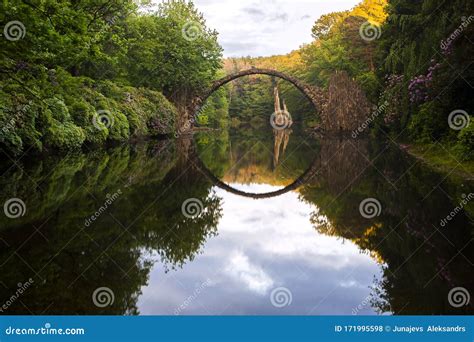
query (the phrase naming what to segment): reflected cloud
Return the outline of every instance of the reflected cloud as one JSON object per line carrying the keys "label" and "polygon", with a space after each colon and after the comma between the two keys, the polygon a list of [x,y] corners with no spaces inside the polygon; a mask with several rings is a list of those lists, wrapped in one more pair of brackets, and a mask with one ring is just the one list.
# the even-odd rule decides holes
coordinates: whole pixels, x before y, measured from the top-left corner
{"label": "reflected cloud", "polygon": [[236,252],[230,258],[228,267],[226,267],[225,272],[235,279],[247,286],[249,290],[253,291],[261,295],[265,295],[270,288],[273,287],[274,282],[265,272],[265,271],[258,266],[251,263],[248,257],[241,252]]}
{"label": "reflected cloud", "polygon": [[[166,291],[170,284],[179,284],[182,289],[179,298],[186,299],[194,289],[191,285],[209,279],[213,282],[212,290],[206,290],[181,314],[319,314],[350,314],[352,309],[359,304],[359,298],[368,297],[374,277],[380,278],[381,266],[367,254],[362,254],[353,242],[319,234],[310,223],[311,213],[316,210],[315,206],[301,201],[296,191],[263,201],[240,197],[215,187],[216,195],[222,198],[223,215],[218,226],[219,235],[207,241],[202,254],[178,270],[166,273],[157,263],[152,272],[150,284],[143,289],[143,294],[138,301],[141,314],[166,314],[177,305],[175,296],[167,298]],[[294,293],[292,304],[281,311],[272,306],[269,297],[271,289],[282,285]],[[237,185],[232,183],[246,191],[273,191],[276,187],[264,184]],[[149,297],[148,292],[157,288],[163,293],[160,297],[155,292]],[[363,314],[373,314],[375,310],[368,305]]]}

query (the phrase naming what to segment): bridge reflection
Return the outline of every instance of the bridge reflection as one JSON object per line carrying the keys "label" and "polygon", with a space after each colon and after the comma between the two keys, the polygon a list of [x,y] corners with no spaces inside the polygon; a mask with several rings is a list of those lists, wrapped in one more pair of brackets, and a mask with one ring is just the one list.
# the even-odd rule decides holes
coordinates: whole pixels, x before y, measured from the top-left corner
{"label": "bridge reflection", "polygon": [[283,157],[287,147],[291,133],[293,132],[290,128],[282,130],[275,129],[273,130],[274,136],[274,141],[273,156],[272,167],[274,171],[279,164],[280,156]]}

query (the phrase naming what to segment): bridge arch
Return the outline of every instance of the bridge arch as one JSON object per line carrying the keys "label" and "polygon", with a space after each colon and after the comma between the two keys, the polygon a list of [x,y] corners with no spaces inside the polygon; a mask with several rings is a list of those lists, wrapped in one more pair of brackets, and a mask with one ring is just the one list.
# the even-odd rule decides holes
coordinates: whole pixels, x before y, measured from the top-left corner
{"label": "bridge arch", "polygon": [[318,110],[320,105],[321,91],[319,88],[309,85],[292,76],[286,74],[272,69],[253,68],[244,70],[230,74],[220,79],[213,82],[211,86],[195,98],[193,102],[192,114],[194,118],[201,108],[204,102],[209,98],[211,94],[224,85],[236,79],[246,76],[259,74],[262,75],[274,76],[286,80],[292,84],[305,95],[305,96],[313,105],[316,110]]}
{"label": "bridge arch", "polygon": [[[307,84],[294,77],[278,71],[271,69],[252,68],[230,74],[218,80],[214,81],[210,87],[204,91],[193,100],[191,109],[192,115],[190,122],[194,124],[195,117],[202,107],[203,103],[217,90],[224,85],[236,79],[246,76],[259,74],[262,75],[274,76],[288,81],[304,94],[306,98],[310,101],[316,110],[319,109],[321,98],[321,89]],[[291,191],[295,190],[315,176],[320,167],[318,158],[315,159],[305,172],[290,184],[281,189],[272,192],[264,193],[249,193],[236,189],[222,181],[211,172],[204,164],[198,156],[197,149],[194,142],[191,154],[191,161],[214,185],[230,193],[241,196],[250,198],[259,199],[275,197]]]}

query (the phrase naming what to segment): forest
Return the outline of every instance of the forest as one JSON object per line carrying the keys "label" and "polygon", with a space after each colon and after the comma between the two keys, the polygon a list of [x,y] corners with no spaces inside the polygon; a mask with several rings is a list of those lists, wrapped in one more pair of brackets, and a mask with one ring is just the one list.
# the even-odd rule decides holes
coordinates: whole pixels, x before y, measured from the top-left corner
{"label": "forest", "polygon": [[[141,314],[268,315],[385,314],[405,315],[472,314],[472,302],[453,306],[450,291],[473,289],[474,145],[474,91],[474,1],[465,0],[365,0],[345,11],[309,16],[308,41],[293,51],[277,55],[229,57],[219,32],[209,24],[198,5],[189,0],[4,0],[0,2],[0,155],[0,191],[5,215],[0,215],[0,262],[2,270],[0,297],[10,300],[7,314],[137,315]],[[250,74],[223,85],[205,99],[199,97],[216,81],[247,69],[273,69],[280,73]],[[291,124],[280,130],[267,120],[281,108],[291,110]],[[273,292],[283,287],[295,296],[286,307],[273,304]],[[97,305],[93,294],[106,287],[112,295],[109,305]],[[313,99],[299,91],[291,79],[301,80],[315,94]],[[12,302],[9,298],[30,279],[34,285]],[[290,8],[294,1],[280,1]],[[290,81],[277,78],[284,73]]]}
{"label": "forest", "polygon": [[[470,122],[474,102],[473,91],[474,78],[472,64],[474,28],[473,3],[466,0],[445,1],[429,0],[364,0],[351,10],[325,14],[314,23],[312,30],[313,41],[286,55],[262,57],[223,58],[223,50],[218,41],[218,32],[208,27],[203,16],[191,1],[179,0],[160,3],[151,10],[145,2],[115,0],[51,1],[5,1],[1,3],[0,20],[5,33],[2,42],[0,69],[0,146],[11,156],[27,153],[69,151],[149,136],[177,136],[180,113],[186,111],[194,95],[213,81],[229,72],[254,66],[270,68],[286,72],[325,90],[331,95],[331,77],[337,72],[343,73],[359,87],[376,114],[371,116],[368,133],[379,139],[388,138],[421,146],[435,143],[459,159],[468,162],[474,159],[474,130]],[[259,113],[265,113],[271,98],[268,85],[275,80],[266,79],[259,83],[254,78],[242,78],[221,89],[210,99],[197,120],[197,124],[224,127],[232,120],[237,125],[242,122],[262,122]],[[278,81],[285,96],[296,112],[307,113],[294,118],[308,129],[314,129],[320,122],[320,111],[309,110],[309,105],[297,91],[284,82]],[[247,97],[237,96],[245,90]]]}
{"label": "forest", "polygon": [[[472,65],[474,26],[470,25],[474,21],[474,17],[465,15],[472,12],[473,2],[465,1],[443,2],[436,1],[365,0],[351,10],[324,15],[315,22],[312,30],[313,42],[286,55],[253,58],[247,57],[226,60],[225,68],[230,71],[254,66],[273,68],[295,75],[309,83],[327,89],[331,78],[337,72],[344,72],[358,84],[375,107],[370,123],[372,136],[380,138],[388,137],[395,140],[422,145],[437,143],[460,160],[473,160],[474,138],[473,127],[469,123],[472,116],[474,75]],[[236,91],[247,91],[253,95],[252,103],[262,112],[272,100],[266,84],[243,80],[235,86]],[[289,102],[298,112],[307,113],[309,104],[301,99],[301,94],[289,84],[282,82],[281,86]],[[300,118],[306,126],[314,126],[318,124],[317,114]],[[247,104],[235,102],[230,107],[246,115]],[[247,120],[251,120],[255,109],[247,112]]]}

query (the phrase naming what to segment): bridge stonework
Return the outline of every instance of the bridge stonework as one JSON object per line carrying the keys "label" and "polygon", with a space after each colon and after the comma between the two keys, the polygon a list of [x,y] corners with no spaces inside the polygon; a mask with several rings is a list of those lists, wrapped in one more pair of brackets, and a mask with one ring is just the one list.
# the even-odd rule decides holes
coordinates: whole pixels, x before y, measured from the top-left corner
{"label": "bridge stonework", "polygon": [[[368,114],[366,108],[363,108],[364,113],[361,115],[348,115],[347,110],[343,111],[339,110],[348,102],[345,98],[342,102],[335,103],[336,106],[328,106],[328,92],[318,87],[307,84],[294,77],[272,69],[253,68],[230,74],[216,81],[207,89],[205,89],[192,100],[190,105],[183,115],[178,120],[179,125],[178,128],[179,132],[183,133],[191,130],[195,122],[195,116],[199,112],[203,105],[210,95],[222,86],[240,77],[259,74],[273,76],[283,79],[291,83],[306,96],[306,97],[313,105],[321,120],[321,129],[325,131],[351,131],[356,129]],[[340,94],[342,97],[351,99],[351,92],[355,90],[351,88],[350,91],[345,90]],[[353,113],[358,110],[353,107],[349,111]],[[360,102],[359,99],[352,99],[352,102]],[[348,79],[345,83],[351,83],[353,80]],[[337,91],[335,97],[338,98]],[[341,89],[346,87],[340,86]]]}
{"label": "bridge stonework", "polygon": [[205,89],[192,100],[190,105],[186,112],[181,115],[186,117],[181,117],[178,121],[179,125],[178,130],[182,133],[192,129],[195,121],[195,116],[200,110],[205,102],[211,94],[224,85],[240,77],[259,74],[273,76],[283,79],[293,84],[296,88],[300,90],[313,105],[318,112],[321,114],[325,96],[322,89],[307,84],[294,77],[278,71],[270,69],[252,68],[251,69],[243,70],[226,76],[213,82],[209,88]]}

